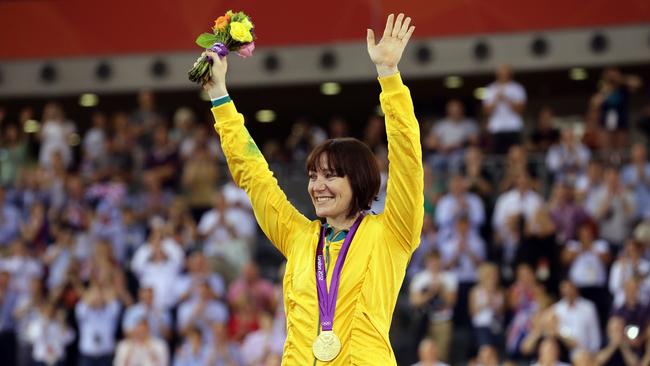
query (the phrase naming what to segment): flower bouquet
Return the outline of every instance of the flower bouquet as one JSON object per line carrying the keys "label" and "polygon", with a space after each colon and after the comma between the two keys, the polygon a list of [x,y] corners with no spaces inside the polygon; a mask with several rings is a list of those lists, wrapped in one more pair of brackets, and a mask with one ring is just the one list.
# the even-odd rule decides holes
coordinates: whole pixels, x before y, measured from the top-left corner
{"label": "flower bouquet", "polygon": [[[219,17],[215,20],[212,33],[202,33],[196,40],[196,44],[207,50],[215,52],[221,59],[231,52],[235,52],[242,57],[247,57],[251,56],[255,47],[255,39],[254,26],[251,21],[249,16],[242,12],[234,12],[230,10],[224,15]],[[210,80],[212,60],[209,55],[201,55],[194,64],[188,74],[191,81],[201,84],[205,84]]]}

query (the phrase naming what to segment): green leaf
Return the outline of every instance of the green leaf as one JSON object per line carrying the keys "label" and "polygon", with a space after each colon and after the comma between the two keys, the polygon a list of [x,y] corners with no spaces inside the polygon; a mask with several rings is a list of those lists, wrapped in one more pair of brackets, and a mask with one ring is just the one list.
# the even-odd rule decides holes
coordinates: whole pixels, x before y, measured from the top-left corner
{"label": "green leaf", "polygon": [[196,44],[203,48],[208,48],[212,47],[213,44],[217,42],[217,36],[211,33],[202,33],[202,34],[198,36],[196,40]]}

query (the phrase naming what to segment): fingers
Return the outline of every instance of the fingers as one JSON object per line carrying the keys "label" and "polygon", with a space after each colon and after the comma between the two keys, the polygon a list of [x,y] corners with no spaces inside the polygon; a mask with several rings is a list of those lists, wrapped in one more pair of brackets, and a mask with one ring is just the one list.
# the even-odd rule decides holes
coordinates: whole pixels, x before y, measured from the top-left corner
{"label": "fingers", "polygon": [[409,17],[407,17],[401,27],[398,34],[398,39],[400,39],[404,38],[405,35],[409,28],[410,22],[411,22],[411,18]]}
{"label": "fingers", "polygon": [[410,39],[412,34],[413,34],[415,27],[416,26],[411,26],[408,30],[405,35],[402,39],[402,41],[405,45]]}
{"label": "fingers", "polygon": [[368,48],[369,48],[376,45],[374,31],[370,29],[368,29],[367,32],[367,42]]}
{"label": "fingers", "polygon": [[390,37],[392,32],[394,19],[394,14],[390,14],[387,19],[387,21],[383,36],[386,37]]}
{"label": "fingers", "polygon": [[401,13],[397,16],[395,23],[391,32],[392,37],[397,37],[402,25],[403,17],[404,19],[404,15],[405,14]]}

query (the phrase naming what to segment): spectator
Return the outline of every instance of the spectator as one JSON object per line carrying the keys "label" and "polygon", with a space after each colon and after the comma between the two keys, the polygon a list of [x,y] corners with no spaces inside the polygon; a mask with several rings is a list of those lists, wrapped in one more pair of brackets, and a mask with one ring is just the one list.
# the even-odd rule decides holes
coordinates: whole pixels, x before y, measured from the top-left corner
{"label": "spectator", "polygon": [[214,196],[214,188],[216,185],[219,171],[217,161],[210,155],[206,145],[199,145],[190,156],[184,166],[182,176],[182,186],[186,193],[186,197],[194,217],[197,221],[205,211],[209,210]]}
{"label": "spectator", "polygon": [[630,191],[626,189],[619,179],[619,174],[616,168],[611,167],[605,170],[605,182],[602,188],[595,192],[591,200],[586,203],[587,209],[590,213],[598,222],[601,237],[611,244],[614,253],[617,253],[630,233],[632,221],[635,214],[635,206],[634,197]]}
{"label": "spectator", "polygon": [[134,136],[137,140],[139,145],[145,147],[150,145],[151,141],[150,134],[158,125],[162,123],[163,117],[161,113],[156,106],[155,96],[151,90],[143,89],[138,92],[137,101],[138,107],[132,114],[130,118],[131,126]]}
{"label": "spectator", "polygon": [[577,287],[570,280],[563,280],[560,285],[561,300],[556,303],[553,307],[553,311],[558,320],[558,332],[565,340],[572,352],[581,348],[593,353],[599,350],[601,339],[599,322],[597,312],[593,302],[580,297]]}
{"label": "spectator", "polygon": [[169,139],[167,126],[161,124],[154,129],[153,136],[153,146],[149,147],[144,166],[146,171],[153,174],[163,187],[168,189],[176,187],[179,158],[176,148]]}
{"label": "spectator", "polygon": [[11,254],[4,258],[0,258],[0,269],[10,273],[11,281],[11,287],[21,299],[30,293],[33,280],[43,278],[44,270],[42,263],[36,258],[29,253],[24,243],[20,240],[16,240],[11,245]]}
{"label": "spectator", "polygon": [[372,115],[368,117],[368,121],[364,129],[362,142],[363,141],[374,153],[378,147],[385,147],[387,139],[386,138],[386,130],[383,117],[376,115]]}
{"label": "spectator", "polygon": [[14,315],[18,299],[18,295],[11,287],[11,274],[4,270],[0,270],[0,359],[10,365],[15,364],[16,338],[16,320]]}
{"label": "spectator", "polygon": [[162,340],[151,335],[147,319],[143,317],[137,322],[127,338],[120,341],[117,346],[114,364],[114,366],[137,366],[141,365],[162,366],[169,366],[169,354],[167,344]]}
{"label": "spectator", "polygon": [[39,164],[43,167],[50,168],[52,163],[51,159],[57,151],[61,156],[64,167],[70,167],[73,160],[72,151],[69,142],[76,129],[74,123],[65,119],[64,113],[60,105],[56,103],[51,102],[45,105],[42,118],[43,124],[39,134],[41,145],[39,155]]}
{"label": "spectator", "polygon": [[505,171],[498,186],[500,192],[508,191],[517,185],[517,181],[520,175],[527,174],[532,180],[531,185],[536,188],[539,184],[537,180],[537,174],[534,163],[529,160],[528,152],[523,145],[512,145],[508,151],[505,164]]}
{"label": "spectator", "polygon": [[351,136],[349,134],[349,125],[347,121],[343,117],[339,116],[334,116],[329,120],[328,127],[328,138],[339,138]]}
{"label": "spectator", "polygon": [[643,365],[642,363],[639,363],[639,358],[630,345],[630,342],[635,340],[639,335],[635,335],[634,339],[630,339],[625,331],[625,322],[622,318],[616,317],[611,317],[607,325],[607,335],[608,343],[595,355],[595,365],[622,365],[626,366]]}
{"label": "spectator", "polygon": [[0,186],[0,248],[9,244],[20,235],[20,212],[15,206],[6,200],[6,194],[4,186]]}
{"label": "spectator", "polygon": [[163,339],[171,339],[171,332],[172,320],[169,312],[159,308],[154,305],[154,290],[150,287],[141,287],[139,290],[139,302],[129,307],[125,312],[122,321],[122,328],[124,333],[128,335],[137,327],[140,320],[146,319],[148,323],[148,328],[152,336]]}
{"label": "spectator", "polygon": [[251,254],[248,246],[248,241],[253,235],[256,229],[255,222],[249,221],[249,213],[244,210],[230,207],[225,199],[223,192],[216,192],[213,196],[213,208],[203,214],[198,224],[198,232],[204,241],[204,251],[208,257],[224,258],[228,265],[239,270],[250,257]]}
{"label": "spectator", "polygon": [[199,285],[200,293],[198,297],[189,299],[179,305],[176,325],[177,331],[181,334],[185,334],[190,327],[198,327],[202,332],[202,337],[205,343],[210,343],[213,341],[211,328],[214,323],[224,323],[228,321],[229,315],[227,307],[222,303],[212,298],[212,291],[208,283],[205,282]]}
{"label": "spectator", "polygon": [[546,156],[546,165],[548,169],[553,175],[555,181],[561,180],[572,184],[586,169],[591,156],[589,149],[577,140],[572,128],[564,128],[561,132],[561,140],[556,144],[550,147]]}
{"label": "spectator", "polygon": [[32,358],[37,366],[63,366],[67,364],[66,361],[71,362],[71,360],[67,360],[65,352],[66,346],[74,340],[74,332],[65,322],[65,313],[51,302],[47,302],[41,305],[38,315],[31,321],[27,327],[28,338],[33,347]]}
{"label": "spectator", "polygon": [[252,305],[254,309],[272,311],[274,300],[274,289],[271,282],[260,277],[258,266],[253,262],[249,262],[244,267],[242,271],[242,275],[232,283],[230,285],[227,296],[228,302],[231,305],[235,304],[244,299],[252,300]]}
{"label": "spectator", "polygon": [[224,300],[226,293],[226,289],[224,280],[219,273],[213,272],[210,267],[204,254],[200,251],[196,251],[191,254],[187,260],[187,273],[182,275],[178,276],[174,285],[174,291],[177,293],[178,301],[184,301],[196,298],[200,295],[201,284],[207,282],[209,286],[211,299]]}
{"label": "spectator", "polygon": [[43,261],[48,269],[47,284],[49,290],[53,290],[59,287],[64,283],[64,279],[71,262],[75,260],[74,245],[74,238],[72,228],[68,225],[62,224],[56,226],[54,234],[56,241],[48,247],[43,257]]}
{"label": "spectator", "polygon": [[531,178],[525,173],[517,177],[517,184],[515,188],[500,195],[496,202],[492,220],[492,224],[497,238],[497,242],[503,246],[503,253],[505,262],[510,263],[514,258],[518,241],[522,230],[518,229],[525,227],[525,222],[533,222],[535,216],[543,203],[543,198],[536,192],[532,188]]}
{"label": "spectator", "polygon": [[470,366],[498,366],[500,365],[498,353],[497,349],[493,346],[489,345],[484,345],[479,348],[477,357],[474,363],[470,363]]}
{"label": "spectator", "polygon": [[10,123],[4,127],[3,135],[0,138],[0,152],[3,156],[3,162],[0,166],[0,186],[10,185],[15,183],[21,172],[25,167],[28,157],[28,149],[27,142],[16,124]]}
{"label": "spectator", "polygon": [[179,244],[184,251],[188,251],[195,247],[198,242],[198,231],[196,223],[184,199],[180,198],[176,198],[168,208],[167,211],[167,219],[164,231],[174,240]]}
{"label": "spectator", "polygon": [[505,154],[511,146],[519,143],[523,129],[523,124],[522,115],[524,111],[526,103],[526,93],[524,88],[518,83],[512,79],[512,69],[507,65],[500,65],[496,71],[496,81],[487,86],[485,96],[483,100],[483,107],[488,119],[487,129],[491,135],[493,151],[499,154]]}
{"label": "spectator", "polygon": [[418,347],[418,356],[419,360],[420,361],[410,366],[448,366],[448,365],[438,360],[438,350],[435,341],[429,338],[425,338],[425,339],[421,341]]}
{"label": "spectator", "polygon": [[227,329],[225,325],[217,322],[212,324],[211,342],[209,346],[210,350],[207,357],[207,365],[241,366],[245,365],[242,359],[242,354],[238,344],[227,339]]}
{"label": "spectator", "polygon": [[485,243],[476,231],[472,230],[468,216],[461,216],[458,220],[454,231],[448,238],[440,243],[441,258],[445,268],[455,274],[461,284],[467,285],[475,283],[477,279],[477,267],[486,257]]}
{"label": "spectator", "polygon": [[562,260],[565,266],[568,267],[568,278],[579,290],[582,296],[591,301],[596,305],[600,321],[600,324],[604,324],[607,315],[609,311],[609,305],[611,302],[607,289],[607,268],[610,261],[610,257],[609,246],[606,241],[597,238],[597,227],[592,221],[586,221],[578,226],[578,240],[572,240],[567,243],[562,254]]}
{"label": "spectator", "polygon": [[82,175],[92,181],[100,180],[104,172],[107,161],[107,132],[106,134],[107,117],[103,112],[95,111],[91,117],[91,123],[92,127],[85,133],[82,142],[83,155],[81,165]]}
{"label": "spectator", "polygon": [[472,193],[477,194],[482,199],[484,207],[488,207],[489,200],[493,190],[493,176],[484,165],[482,152],[478,147],[470,146],[466,151],[465,156],[464,165],[462,172],[467,182],[467,190]]}
{"label": "spectator", "polygon": [[99,288],[91,285],[77,304],[75,308],[75,314],[79,329],[79,349],[80,355],[79,366],[111,366],[116,344],[116,331],[121,307],[114,294],[111,290]]}
{"label": "spectator", "polygon": [[625,299],[623,305],[617,308],[612,312],[612,316],[623,320],[626,340],[626,345],[629,346],[634,353],[639,355],[643,354],[643,348],[647,339],[648,333],[644,332],[650,324],[650,320],[648,317],[648,306],[640,302],[639,297],[639,281],[634,278],[625,282],[624,287]]}
{"label": "spectator", "polygon": [[539,347],[538,360],[531,366],[570,366],[569,364],[565,363],[559,361],[559,347],[556,340],[552,338],[545,338],[542,342],[540,348]]}
{"label": "spectator", "polygon": [[184,260],[184,254],[180,247],[174,240],[167,238],[163,238],[161,227],[154,227],[150,235],[148,243],[141,246],[135,253],[131,262],[131,267],[138,279],[140,286],[150,286],[154,291],[154,303],[157,308],[166,310],[170,308],[176,301],[174,292],[169,290],[169,285],[174,283],[181,270]]}
{"label": "spectator", "polygon": [[467,192],[467,182],[465,178],[459,175],[455,175],[450,178],[448,185],[450,192],[439,199],[436,212],[436,221],[439,231],[439,240],[444,241],[450,236],[459,218],[465,216],[469,218],[472,231],[479,232],[485,221],[485,209],[483,203],[478,195]]}
{"label": "spectator", "polygon": [[409,286],[409,298],[411,306],[425,314],[427,322],[427,335],[438,345],[439,357],[443,362],[449,362],[449,354],[453,332],[453,312],[457,297],[458,280],[452,272],[443,270],[438,250],[433,250],[427,255],[425,268],[414,276]]}
{"label": "spectator", "polygon": [[425,141],[426,148],[437,151],[430,159],[430,163],[435,170],[440,172],[457,171],[462,165],[465,149],[468,145],[477,143],[479,130],[476,121],[465,116],[464,107],[461,101],[457,99],[453,99],[447,102],[446,109],[446,117],[435,124],[428,134]]}
{"label": "spectator", "polygon": [[642,85],[642,81],[638,76],[632,75],[624,75],[615,67],[609,67],[603,70],[597,93],[591,99],[591,108],[599,111],[601,124],[607,132],[608,136],[607,140],[609,148],[620,149],[626,146],[627,139],[627,135],[629,128],[629,103],[630,93],[634,92]]}
{"label": "spectator", "polygon": [[650,206],[650,163],[647,159],[647,151],[645,145],[641,143],[635,143],[631,149],[631,162],[622,169],[621,178],[624,184],[633,192],[636,205],[636,218],[642,218]]}
{"label": "spectator", "polygon": [[301,118],[292,125],[290,134],[286,141],[286,145],[287,151],[291,152],[295,161],[301,161],[305,160],[309,152],[316,146],[327,138],[325,130],[318,126],[313,125],[313,123],[307,119]]}
{"label": "spectator", "polygon": [[584,203],[593,201],[593,195],[600,190],[604,182],[603,177],[603,165],[597,160],[592,159],[588,164],[586,173],[577,178],[575,184],[576,196],[576,200],[580,205],[584,206]]}
{"label": "spectator", "polygon": [[[624,247],[620,256],[613,264],[611,270],[609,280],[609,290],[614,299],[613,306],[617,307],[621,306],[625,300],[624,284],[629,280],[635,278],[648,278],[650,275],[650,262],[641,256],[641,246],[633,240],[628,240]],[[650,300],[650,293],[646,292],[638,292],[639,300],[647,304]]]}
{"label": "spectator", "polygon": [[187,329],[184,342],[175,354],[174,359],[173,366],[188,366],[203,365],[207,364],[208,348],[203,344],[201,332],[197,327],[191,327]]}
{"label": "spectator", "polygon": [[546,153],[552,145],[554,145],[559,142],[560,137],[560,133],[554,125],[555,121],[554,110],[549,106],[543,106],[540,110],[538,115],[536,127],[530,137],[529,150],[534,153]]}
{"label": "spectator", "polygon": [[180,148],[185,141],[191,140],[195,129],[196,116],[193,111],[187,107],[181,107],[176,109],[173,118],[173,123],[174,127],[170,133],[170,141],[176,146]]}
{"label": "spectator", "polygon": [[563,244],[570,240],[576,239],[577,228],[579,224],[588,219],[588,215],[584,209],[575,202],[574,197],[574,191],[571,185],[565,182],[559,182],[554,185],[550,207],[550,214],[556,229],[556,238],[558,243]]}
{"label": "spectator", "polygon": [[46,215],[46,207],[44,203],[40,201],[35,201],[29,209],[29,214],[27,219],[23,221],[20,228],[22,241],[30,244],[30,249],[34,250],[35,252],[40,253],[44,250],[47,243],[49,231],[49,222]]}
{"label": "spectator", "polygon": [[279,339],[275,337],[273,326],[273,317],[271,313],[262,311],[259,316],[259,329],[248,334],[243,341],[241,348],[241,355],[246,366],[257,366],[262,365],[269,353],[282,354],[284,343],[284,339]]}
{"label": "spectator", "polygon": [[495,346],[499,344],[503,329],[502,325],[505,306],[505,300],[503,292],[499,285],[499,271],[496,265],[488,263],[484,263],[478,268],[479,278],[478,284],[471,289],[469,301],[469,312],[472,318],[472,322],[478,346],[489,345]]}

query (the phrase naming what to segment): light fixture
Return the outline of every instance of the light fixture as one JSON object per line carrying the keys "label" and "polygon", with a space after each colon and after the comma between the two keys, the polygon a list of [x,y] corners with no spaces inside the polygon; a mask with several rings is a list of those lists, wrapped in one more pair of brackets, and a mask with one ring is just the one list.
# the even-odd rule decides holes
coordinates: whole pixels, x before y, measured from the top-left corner
{"label": "light fixture", "polygon": [[419,64],[424,64],[428,63],[432,60],[433,56],[431,50],[427,45],[423,44],[417,48],[416,53],[416,59]]}
{"label": "light fixture", "polygon": [[109,80],[112,74],[112,69],[108,62],[106,61],[101,61],[97,66],[95,70],[95,75],[98,80],[103,81]]}
{"label": "light fixture", "polygon": [[83,93],[79,98],[79,105],[83,107],[93,107],[97,106],[99,102],[99,98],[96,94],[90,93]]}
{"label": "light fixture", "polygon": [[279,59],[276,55],[272,54],[268,54],[264,59],[263,64],[264,62],[264,69],[268,72],[273,72],[277,71],[280,67],[280,63]]}
{"label": "light fixture", "polygon": [[447,76],[444,81],[445,87],[451,89],[455,89],[459,88],[463,85],[463,81],[461,77],[452,75],[453,76]]}
{"label": "light fixture", "polygon": [[45,63],[47,64],[43,65],[40,71],[40,78],[44,83],[48,83],[48,84],[53,82],[56,81],[58,74],[57,76],[57,71],[55,67],[50,63]]}
{"label": "light fixture", "polygon": [[490,48],[488,44],[485,40],[479,40],[474,46],[473,50],[473,54],[476,60],[480,61],[484,61],[488,59],[490,56],[490,52],[491,54]]}
{"label": "light fixture", "polygon": [[167,63],[163,62],[165,61],[161,59],[155,59],[151,65],[150,69],[151,75],[155,78],[159,78],[157,79],[164,78],[168,73],[168,68]]}
{"label": "light fixture", "polygon": [[476,88],[473,93],[474,97],[479,100],[484,100],[486,96],[486,88],[484,87],[478,87],[480,88]]}
{"label": "light fixture", "polygon": [[261,122],[262,123],[269,123],[275,121],[276,117],[276,113],[272,110],[267,109],[263,109],[256,112],[255,116],[257,121]]}
{"label": "light fixture", "polygon": [[534,56],[539,57],[543,57],[547,55],[549,51],[549,47],[548,43],[546,39],[540,36],[537,36],[532,42],[530,46],[530,51]]}
{"label": "light fixture", "polygon": [[336,55],[333,51],[326,51],[321,55],[320,60],[320,67],[325,70],[331,70],[335,68],[336,68],[338,61]]}
{"label": "light fixture", "polygon": [[588,76],[587,70],[581,67],[574,67],[569,70],[569,76],[571,80],[578,81],[585,80],[589,77]]}
{"label": "light fixture", "polygon": [[340,93],[341,91],[341,87],[339,83],[335,82],[326,82],[321,84],[320,89],[321,93],[325,95],[336,95]]}
{"label": "light fixture", "polygon": [[29,119],[24,122],[23,127],[24,132],[29,134],[33,133],[37,133],[40,129],[40,125],[39,121],[33,119]]}
{"label": "light fixture", "polygon": [[596,32],[592,37],[590,41],[590,47],[593,53],[597,54],[601,54],[608,50],[609,43],[608,38],[603,34],[599,32]]}

